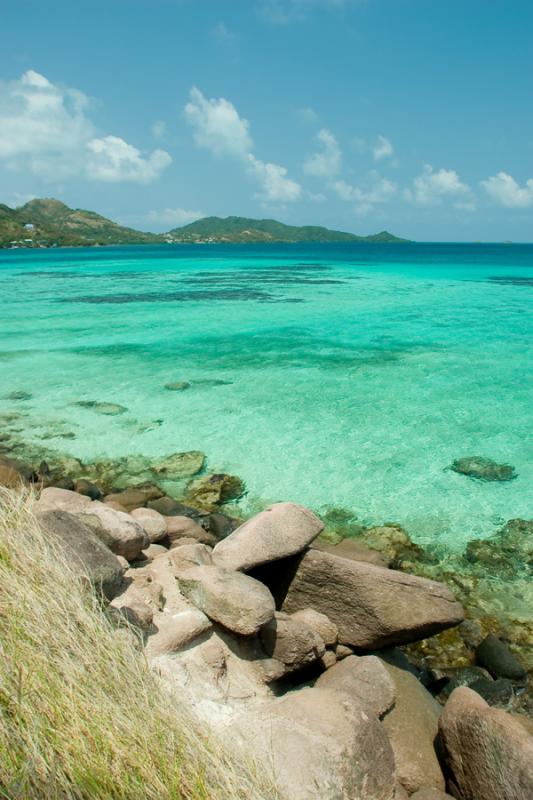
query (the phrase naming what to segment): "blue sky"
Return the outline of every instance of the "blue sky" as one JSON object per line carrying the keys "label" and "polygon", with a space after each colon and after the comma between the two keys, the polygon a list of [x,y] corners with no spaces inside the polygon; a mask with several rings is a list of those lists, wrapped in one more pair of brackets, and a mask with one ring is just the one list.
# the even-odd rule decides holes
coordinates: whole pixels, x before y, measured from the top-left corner
{"label": "blue sky", "polygon": [[18,206],[33,196],[54,196],[73,206],[88,208],[135,227],[163,231],[204,215],[274,217],[292,224],[320,224],[365,234],[384,229],[419,240],[533,240],[533,3],[529,0],[105,0],[27,0],[23,3],[3,1],[0,64],[0,202]]}

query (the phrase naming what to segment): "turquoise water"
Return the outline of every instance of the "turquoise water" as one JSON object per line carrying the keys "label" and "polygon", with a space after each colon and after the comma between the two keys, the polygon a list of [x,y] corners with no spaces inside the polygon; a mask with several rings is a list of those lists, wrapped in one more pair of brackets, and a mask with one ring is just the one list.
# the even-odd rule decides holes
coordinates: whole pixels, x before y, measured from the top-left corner
{"label": "turquoise water", "polygon": [[[436,540],[458,548],[472,537],[490,535],[506,518],[532,516],[533,452],[531,417],[533,394],[533,245],[375,245],[352,244],[303,246],[172,246],[0,252],[0,412],[23,412],[13,424],[19,437],[88,459],[138,453],[149,457],[192,448],[207,452],[211,468],[238,473],[250,489],[246,504],[290,498],[319,510],[335,505],[355,510],[362,522],[399,521],[422,543]],[[455,458],[478,454],[515,465],[519,477],[508,483],[480,483],[445,469]],[[72,404],[81,400],[119,403],[128,411],[110,417]],[[170,381],[192,382],[188,390],[174,393],[163,387]],[[8,399],[12,391],[29,392],[30,400]]]}

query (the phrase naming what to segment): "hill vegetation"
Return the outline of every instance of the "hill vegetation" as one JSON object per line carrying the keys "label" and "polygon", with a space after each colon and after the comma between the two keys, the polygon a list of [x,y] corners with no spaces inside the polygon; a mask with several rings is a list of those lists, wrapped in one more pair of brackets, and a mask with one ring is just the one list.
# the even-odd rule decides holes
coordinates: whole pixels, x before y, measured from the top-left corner
{"label": "hill vegetation", "polygon": [[94,212],[80,209],[72,209],[56,199],[35,199],[16,209],[0,204],[0,247],[98,246],[96,245],[187,243],[279,243],[332,242],[400,242],[405,241],[385,231],[371,236],[362,236],[318,226],[292,226],[270,219],[259,220],[232,216],[226,218],[208,217],[162,234],[149,233],[122,226]]}

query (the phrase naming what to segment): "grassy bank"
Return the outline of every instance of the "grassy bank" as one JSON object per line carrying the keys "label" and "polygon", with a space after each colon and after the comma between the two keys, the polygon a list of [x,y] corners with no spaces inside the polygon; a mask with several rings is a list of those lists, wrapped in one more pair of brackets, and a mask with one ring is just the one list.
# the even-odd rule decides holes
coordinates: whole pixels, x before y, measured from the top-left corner
{"label": "grassy bank", "polygon": [[100,800],[236,800],[242,798],[253,800],[272,796],[268,790],[258,790],[256,778],[242,765],[236,764],[189,719],[179,700],[166,691],[128,637],[119,636],[107,620],[96,598],[83,586],[61,554],[45,540],[31,512],[31,497],[0,491],[0,797],[12,800],[55,800],[61,798]]}

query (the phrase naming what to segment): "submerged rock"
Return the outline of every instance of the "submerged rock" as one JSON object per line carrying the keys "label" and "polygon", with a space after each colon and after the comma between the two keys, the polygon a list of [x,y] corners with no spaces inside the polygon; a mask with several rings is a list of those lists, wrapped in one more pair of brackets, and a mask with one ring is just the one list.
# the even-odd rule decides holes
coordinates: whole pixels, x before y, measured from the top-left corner
{"label": "submerged rock", "polygon": [[452,470],[461,474],[484,481],[507,481],[516,478],[517,474],[513,466],[506,464],[499,464],[488,458],[481,456],[472,456],[455,460],[451,466]]}
{"label": "submerged rock", "polygon": [[165,384],[165,389],[172,391],[184,391],[190,388],[191,384],[187,381],[176,381],[170,382]]}
{"label": "submerged rock", "polygon": [[156,475],[170,479],[190,477],[201,471],[204,467],[206,460],[205,454],[199,451],[191,451],[172,454],[156,462],[152,463],[151,468]]}
{"label": "submerged rock", "polygon": [[245,485],[241,478],[223,473],[217,473],[204,476],[193,481],[187,488],[187,496],[193,501],[202,506],[209,507],[225,503],[230,500],[234,500],[240,498],[245,492]]}
{"label": "submerged rock", "polygon": [[125,413],[128,409],[122,405],[113,403],[96,401],[94,400],[90,400],[86,401],[77,401],[72,404],[82,408],[93,410],[98,413],[104,415],[117,415]]}
{"label": "submerged rock", "polygon": [[27,401],[32,399],[33,395],[27,391],[21,390],[16,390],[4,396],[6,399],[14,401]]}
{"label": "submerged rock", "polygon": [[522,575],[529,577],[533,574],[533,520],[511,519],[494,536],[483,540],[473,540],[468,543],[465,554],[466,558],[470,563],[490,571],[491,575],[499,574],[502,578],[513,579]]}

